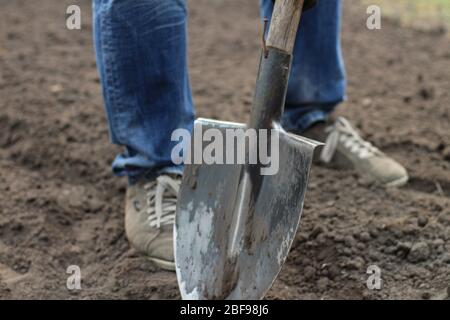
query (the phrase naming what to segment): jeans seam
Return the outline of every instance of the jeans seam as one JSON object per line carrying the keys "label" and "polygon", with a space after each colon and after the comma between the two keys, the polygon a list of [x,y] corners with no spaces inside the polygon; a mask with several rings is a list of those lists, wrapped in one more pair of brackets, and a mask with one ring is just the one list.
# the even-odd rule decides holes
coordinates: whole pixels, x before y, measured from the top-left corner
{"label": "jeans seam", "polygon": [[[112,117],[113,126],[115,129],[115,135],[119,141],[123,141],[125,139],[123,130],[120,124],[120,117],[125,111],[122,106],[120,102],[121,100],[117,92],[118,84],[116,77],[114,75],[118,75],[118,71],[115,67],[115,63],[111,60],[111,54],[115,54],[114,46],[110,42],[113,37],[109,36],[112,34],[112,26],[111,21],[107,21],[108,14],[102,13],[101,18],[102,27],[104,28],[105,32],[102,32],[101,47],[102,52],[104,61],[104,69],[107,85],[107,97],[110,108],[118,108]],[[105,33],[109,34],[108,36],[104,37]]]}

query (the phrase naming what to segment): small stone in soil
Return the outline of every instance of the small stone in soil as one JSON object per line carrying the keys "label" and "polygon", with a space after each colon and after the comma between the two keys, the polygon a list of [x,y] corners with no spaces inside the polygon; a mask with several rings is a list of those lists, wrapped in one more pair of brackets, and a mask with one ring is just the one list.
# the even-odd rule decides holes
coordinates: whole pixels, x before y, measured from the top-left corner
{"label": "small stone in soil", "polygon": [[315,269],[313,267],[309,266],[307,266],[304,270],[304,275],[307,280],[312,280],[315,275]]}
{"label": "small stone in soil", "polygon": [[347,247],[353,247],[355,243],[355,238],[354,240],[353,236],[349,235],[344,238],[344,242]]}
{"label": "small stone in soil", "polygon": [[309,237],[311,239],[315,239],[316,237],[324,232],[324,228],[321,226],[316,226],[311,233]]}
{"label": "small stone in soil", "polygon": [[444,212],[440,214],[438,218],[438,222],[442,224],[442,225],[446,225],[450,226],[450,212]]}
{"label": "small stone in soil", "polygon": [[377,238],[379,234],[379,231],[375,228],[373,228],[369,230],[369,233],[372,238]]}
{"label": "small stone in soil", "polygon": [[409,242],[399,242],[397,246],[397,250],[404,252],[409,253],[412,247],[412,244]]}
{"label": "small stone in soil", "polygon": [[420,216],[418,219],[418,226],[423,228],[424,227],[428,224],[428,218],[423,216]]}
{"label": "small stone in soil", "polygon": [[427,243],[423,242],[419,242],[415,244],[414,244],[411,249],[407,257],[409,261],[414,263],[424,261],[428,259],[430,255],[430,249]]}
{"label": "small stone in soil", "polygon": [[317,285],[317,286],[320,291],[324,291],[327,290],[328,286],[329,286],[330,280],[328,278],[324,277],[322,277],[322,278],[318,280]]}
{"label": "small stone in soil", "polygon": [[431,294],[428,292],[423,292],[422,295],[422,299],[427,300],[429,300],[431,298]]}
{"label": "small stone in soil", "polygon": [[357,249],[361,251],[365,249],[366,247],[366,245],[364,243],[360,242],[359,242],[356,247],[357,247]]}
{"label": "small stone in soil", "polygon": [[434,240],[432,244],[433,244],[433,246],[437,247],[445,245],[445,241],[442,239],[437,239],[435,240]]}
{"label": "small stone in soil", "polygon": [[359,235],[359,239],[363,242],[367,242],[371,240],[371,234],[370,236],[369,232],[363,232]]}
{"label": "small stone in soil", "polygon": [[361,257],[357,257],[349,261],[345,264],[345,267],[348,269],[361,270],[364,266],[364,261]]}
{"label": "small stone in soil", "polygon": [[450,253],[445,253],[442,258],[442,261],[445,263],[450,264]]}
{"label": "small stone in soil", "polygon": [[343,254],[347,256],[351,256],[352,254],[352,250],[349,248],[344,248],[342,251]]}

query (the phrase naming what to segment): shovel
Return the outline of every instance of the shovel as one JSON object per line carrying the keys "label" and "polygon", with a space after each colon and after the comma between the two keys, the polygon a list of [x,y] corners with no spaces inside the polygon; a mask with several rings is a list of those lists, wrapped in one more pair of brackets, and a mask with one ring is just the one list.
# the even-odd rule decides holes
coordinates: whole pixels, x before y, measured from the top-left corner
{"label": "shovel", "polygon": [[[191,147],[200,141],[201,149],[207,148],[206,142],[198,139],[197,133],[212,129],[215,134],[222,133],[224,137],[230,132],[248,129],[267,130],[270,142],[258,136],[257,142],[247,142],[244,148],[233,146],[234,157],[245,154],[245,163],[225,164],[195,162],[185,165],[183,180],[180,188],[174,232],[176,271],[182,298],[190,300],[229,299],[262,299],[273,284],[287,257],[298,227],[303,206],[314,148],[321,144],[314,141],[288,133],[281,128],[280,123],[285,102],[294,44],[303,6],[303,0],[277,0],[274,11],[267,41],[261,57],[252,112],[247,125],[198,118],[195,125]],[[267,167],[267,158],[259,155],[257,163],[250,163],[251,153],[266,148],[273,155],[279,153],[277,174],[262,174]],[[230,150],[228,143],[221,152],[229,154]]]}

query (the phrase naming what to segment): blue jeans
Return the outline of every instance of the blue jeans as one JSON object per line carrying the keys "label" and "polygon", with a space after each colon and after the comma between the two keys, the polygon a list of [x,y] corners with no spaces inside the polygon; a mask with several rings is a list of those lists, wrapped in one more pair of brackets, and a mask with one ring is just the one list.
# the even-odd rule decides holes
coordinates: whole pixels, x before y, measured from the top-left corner
{"label": "blue jeans", "polygon": [[[171,142],[171,133],[178,128],[193,129],[194,110],[187,65],[187,0],[93,0],[94,24],[94,38],[98,68],[100,75],[112,143],[124,146],[125,152],[117,156],[113,164],[114,173],[129,176],[131,183],[144,174],[155,175],[162,173],[182,173],[182,167],[174,165],[171,160],[171,152],[176,142]],[[345,97],[346,80],[340,44],[341,0],[319,0],[317,6],[303,15],[294,53],[294,58],[283,122],[285,129],[303,131],[316,122],[325,120],[327,116]],[[272,0],[261,0],[261,16],[270,18],[273,10]]]}

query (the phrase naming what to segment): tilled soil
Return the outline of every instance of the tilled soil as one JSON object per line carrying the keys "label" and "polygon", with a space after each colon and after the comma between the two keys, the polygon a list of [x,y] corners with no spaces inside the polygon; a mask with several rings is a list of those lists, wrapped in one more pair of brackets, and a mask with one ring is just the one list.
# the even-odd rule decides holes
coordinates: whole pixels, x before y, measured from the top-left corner
{"label": "tilled soil", "polygon": [[[58,298],[179,299],[175,274],[161,271],[130,248],[124,235],[123,220],[123,201],[127,181],[111,175],[110,163],[120,148],[110,145],[92,46],[90,14],[90,1],[86,0],[0,0],[0,274],[0,298]],[[395,22],[383,20],[383,30],[370,32],[365,26],[365,8],[346,0],[343,33],[343,43],[349,76],[348,102],[340,108],[340,113],[351,119],[367,138],[406,166],[412,181],[403,189],[385,189],[371,185],[351,172],[314,166],[300,229],[287,262],[267,298],[274,299],[394,299],[444,299],[450,285],[450,41],[444,35],[423,33],[399,27]],[[260,47],[257,1],[227,0],[190,0],[190,47],[191,77],[199,116],[245,122],[250,111]],[[69,4],[79,4],[83,10],[82,31],[70,31],[65,28],[65,10]],[[71,292],[66,287],[69,265],[79,265],[82,272],[82,290]],[[368,290],[366,283],[370,265],[379,266],[383,282],[381,290]]]}

